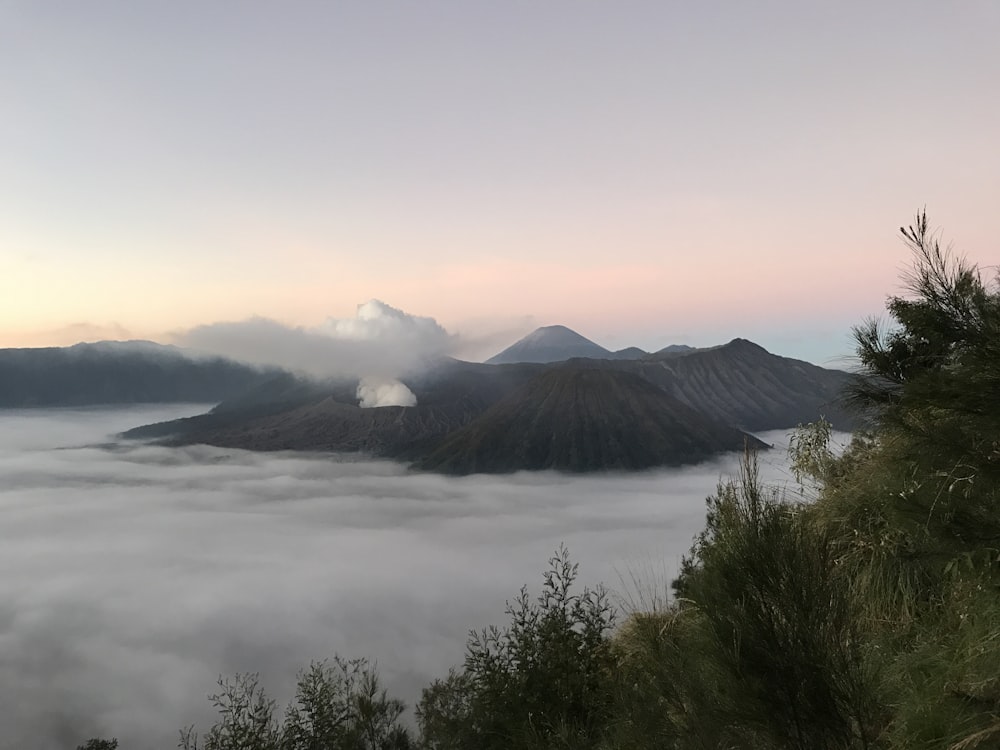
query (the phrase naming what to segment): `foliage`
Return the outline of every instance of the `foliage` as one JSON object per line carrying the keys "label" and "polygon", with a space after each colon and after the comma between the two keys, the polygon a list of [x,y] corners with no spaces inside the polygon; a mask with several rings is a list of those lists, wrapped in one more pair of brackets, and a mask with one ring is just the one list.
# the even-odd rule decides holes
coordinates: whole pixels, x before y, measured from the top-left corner
{"label": "foliage", "polygon": [[114,738],[110,740],[97,738],[93,738],[82,744],[77,747],[77,750],[117,750],[118,746],[118,740]]}
{"label": "foliage", "polygon": [[421,700],[415,711],[421,731],[422,747],[428,750],[458,750],[475,745],[475,734],[472,728],[473,684],[471,677],[466,672],[452,669],[445,679],[435,681],[423,691]]}
{"label": "foliage", "polygon": [[1000,452],[996,432],[996,416],[1000,411],[1000,295],[996,278],[986,283],[976,268],[942,248],[929,229],[926,212],[920,212],[913,225],[901,229],[902,237],[914,253],[914,268],[904,279],[912,297],[891,297],[887,306],[895,325],[889,328],[872,319],[854,329],[858,355],[868,375],[854,394],[856,402],[877,412],[883,426],[902,434],[913,451],[913,460],[933,460],[934,468],[962,478],[985,472],[994,480],[1000,471]]}
{"label": "foliage", "polygon": [[788,451],[793,475],[801,487],[808,480],[819,488],[830,479],[831,472],[836,463],[834,454],[829,446],[832,435],[832,424],[821,417],[818,421],[806,426],[800,425],[790,438]]}
{"label": "foliage", "polygon": [[850,448],[823,478],[819,500],[807,510],[812,522],[832,534],[838,564],[849,581],[870,651],[879,653],[885,721],[881,741],[885,747],[961,748],[1000,745],[1000,692],[997,687],[1000,658],[1000,598],[997,560],[1000,544],[1000,292],[996,280],[984,281],[977,269],[941,248],[921,211],[914,224],[901,230],[916,259],[906,281],[910,297],[892,297],[887,305],[893,322],[888,328],[872,320],[854,330],[866,376],[852,397],[877,417],[873,434]]}
{"label": "foliage", "polygon": [[408,735],[398,721],[404,709],[402,702],[388,697],[387,691],[381,688],[376,674],[364,659],[347,661],[335,657],[332,662],[315,662],[299,677],[296,701],[286,712],[283,734],[284,748],[350,748],[360,750],[402,750],[409,747]]}
{"label": "foliage", "polygon": [[709,501],[707,525],[675,586],[684,606],[697,609],[709,639],[704,654],[724,680],[734,683],[725,713],[737,739],[758,747],[839,748],[868,746],[873,709],[870,680],[847,584],[837,570],[834,545],[828,535],[802,520],[801,507],[783,501],[777,493],[761,486],[755,456],[747,455],[739,479],[724,483]]}
{"label": "foliage", "polygon": [[283,722],[278,721],[274,701],[268,698],[255,674],[243,674],[219,681],[220,692],[209,697],[220,713],[219,720],[201,740],[191,727],[182,731],[180,747],[185,750],[406,750],[411,747],[411,740],[405,728],[398,722],[405,707],[400,701],[390,698],[380,685],[376,671],[365,659],[346,660],[336,656],[330,661],[314,662],[298,676],[295,698],[286,710]]}
{"label": "foliage", "polygon": [[712,651],[711,636],[699,611],[692,607],[671,607],[661,611],[632,613],[615,635],[614,642],[619,661],[617,714],[610,748],[719,748],[732,746],[735,739],[725,718],[731,714],[731,686],[716,661],[705,657]]}
{"label": "foliage", "polygon": [[613,610],[603,589],[571,592],[578,571],[564,547],[550,560],[550,569],[545,573],[542,593],[533,601],[524,587],[517,599],[506,608],[511,622],[502,629],[492,627],[470,636],[464,670],[425,690],[418,712],[426,748],[595,748],[606,732],[613,706],[613,692],[609,684],[614,665],[608,634],[613,624]]}

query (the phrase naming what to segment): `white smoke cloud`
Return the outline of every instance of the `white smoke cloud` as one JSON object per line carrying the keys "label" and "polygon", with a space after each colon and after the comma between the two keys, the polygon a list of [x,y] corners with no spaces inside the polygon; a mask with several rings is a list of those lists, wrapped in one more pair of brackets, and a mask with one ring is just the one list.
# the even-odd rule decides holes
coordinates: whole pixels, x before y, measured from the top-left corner
{"label": "white smoke cloud", "polygon": [[402,406],[406,407],[415,406],[417,402],[416,397],[410,389],[400,381],[368,377],[360,379],[357,390],[357,397],[362,408],[393,406]]}
{"label": "white smoke cloud", "polygon": [[326,331],[334,338],[344,340],[367,341],[406,341],[410,340],[433,341],[447,338],[447,332],[433,318],[412,315],[378,300],[373,299],[358,306],[355,317],[342,319],[330,318],[317,330]]}
{"label": "white smoke cloud", "polygon": [[176,343],[187,348],[259,365],[273,365],[319,377],[348,376],[392,379],[420,369],[428,363],[452,352],[457,340],[432,318],[412,315],[377,300],[372,300],[358,306],[355,317],[342,319],[331,318],[316,327],[290,326],[271,319],[256,317],[243,321],[214,323],[197,327],[174,336]]}

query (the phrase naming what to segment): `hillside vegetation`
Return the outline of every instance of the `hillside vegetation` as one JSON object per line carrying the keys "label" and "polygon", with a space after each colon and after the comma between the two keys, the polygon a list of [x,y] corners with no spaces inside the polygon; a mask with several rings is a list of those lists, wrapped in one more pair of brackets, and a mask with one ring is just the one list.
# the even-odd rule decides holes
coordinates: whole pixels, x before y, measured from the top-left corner
{"label": "hillside vegetation", "polygon": [[387,697],[367,663],[338,661],[315,665],[300,676],[298,698],[281,719],[253,678],[224,681],[216,700],[221,718],[200,740],[186,731],[184,748],[425,748],[438,750],[580,748],[871,750],[998,748],[1000,742],[1000,293],[996,282],[941,249],[922,214],[902,233],[916,255],[906,295],[889,300],[890,323],[867,322],[855,329],[859,358],[869,377],[853,391],[854,407],[868,413],[874,426],[838,456],[829,450],[829,426],[822,422],[800,429],[790,451],[803,492],[791,498],[761,484],[751,455],[740,475],[722,484],[709,500],[706,524],[673,586],[675,596],[662,605],[617,614],[604,590],[575,590],[576,569],[563,549],[556,554],[537,598],[524,591],[508,605],[509,623],[471,635],[464,664],[427,688],[417,709],[419,733],[403,728],[398,703]]}

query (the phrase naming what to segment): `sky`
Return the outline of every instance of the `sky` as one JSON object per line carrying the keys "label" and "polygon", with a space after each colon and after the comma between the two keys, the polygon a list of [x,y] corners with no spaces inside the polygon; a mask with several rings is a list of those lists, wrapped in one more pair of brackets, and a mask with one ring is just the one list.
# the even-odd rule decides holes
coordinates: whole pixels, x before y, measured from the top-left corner
{"label": "sky", "polygon": [[0,0],[0,346],[66,345],[81,340],[132,338],[171,341],[200,326],[260,317],[307,329],[352,316],[357,306],[373,298],[439,324],[487,357],[538,325],[565,324],[609,348],[716,344],[742,335],[778,353],[830,365],[851,352],[849,327],[883,309],[909,259],[897,232],[924,205],[943,239],[983,267],[995,263],[991,221],[1000,196],[1000,5],[993,0],[842,2],[429,2],[155,3]]}
{"label": "sky", "polygon": [[[389,691],[412,707],[422,688],[462,663],[468,631],[505,623],[504,606],[525,585],[537,596],[548,560],[563,542],[580,568],[580,586],[606,583],[623,609],[662,602],[683,556],[704,524],[705,498],[737,465],[733,454],[698,466],[617,476],[569,476],[546,472],[457,478],[411,473],[399,463],[292,453],[252,453],[202,446],[175,447],[116,443],[112,434],[135,425],[204,411],[194,404],[137,408],[10,411],[0,423],[0,644],[0,749],[65,750],[95,736],[118,737],[123,748],[174,747],[179,729],[193,723],[204,733],[214,717],[208,699],[219,676],[256,670],[269,694],[286,706],[297,670],[335,654],[373,659]],[[791,484],[781,451],[761,455],[763,478]]]}

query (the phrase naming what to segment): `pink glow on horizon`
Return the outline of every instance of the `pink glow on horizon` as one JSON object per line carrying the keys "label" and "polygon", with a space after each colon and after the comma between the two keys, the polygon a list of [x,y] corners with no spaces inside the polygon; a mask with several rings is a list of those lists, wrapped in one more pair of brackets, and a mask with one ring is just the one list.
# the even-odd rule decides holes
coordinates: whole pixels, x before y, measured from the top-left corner
{"label": "pink glow on horizon", "polygon": [[731,335],[772,336],[775,347],[826,336],[811,356],[839,355],[849,324],[881,312],[909,258],[895,233],[923,205],[956,250],[983,264],[995,263],[993,215],[1000,196],[1000,98],[991,95],[1000,63],[1000,14],[993,3],[852,3],[690,4],[637,0],[626,14],[609,5],[554,2],[520,8],[497,4],[396,5],[315,4],[289,12],[258,0],[241,3],[238,24],[231,10],[142,4],[126,15],[115,4],[98,0],[85,5],[16,3],[2,11],[13,32],[0,47],[3,143],[16,145],[0,155],[0,346],[67,344],[75,339],[130,336],[162,340],[195,325],[258,315],[305,327],[352,314],[354,306],[373,297],[493,342],[533,325],[564,323],[601,342],[643,345],[671,335],[706,344]]}

